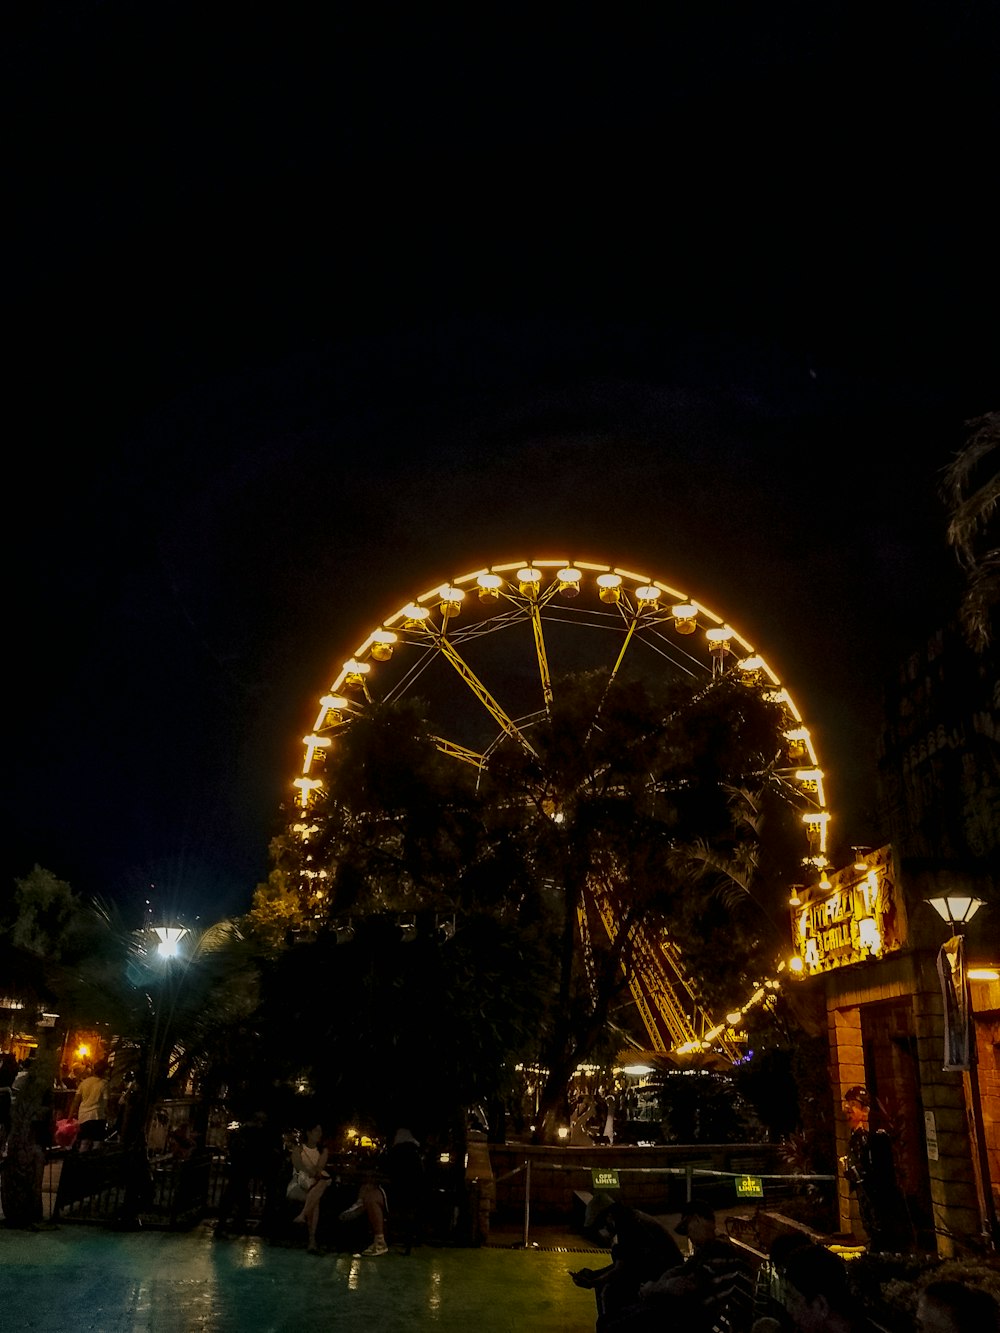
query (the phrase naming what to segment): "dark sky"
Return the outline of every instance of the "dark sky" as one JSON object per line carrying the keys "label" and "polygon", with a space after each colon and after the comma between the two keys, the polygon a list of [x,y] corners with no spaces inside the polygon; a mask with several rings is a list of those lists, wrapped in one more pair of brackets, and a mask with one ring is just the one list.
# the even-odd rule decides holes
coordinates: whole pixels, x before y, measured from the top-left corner
{"label": "dark sky", "polygon": [[814,728],[845,843],[868,841],[881,683],[896,661],[952,612],[958,583],[935,487],[970,418],[996,406],[997,245],[990,189],[998,126],[998,7],[959,0],[948,4],[662,7],[663,13],[450,15],[288,6],[256,16],[186,5],[25,5],[8,17],[4,78],[12,136],[8,172],[8,507],[10,761],[4,799],[8,881],[41,861],[85,893],[110,893],[134,911],[147,895],[211,915],[247,905],[320,692],[359,636],[416,592],[475,565],[553,551],[634,567],[684,587],[744,630],[779,668]]}

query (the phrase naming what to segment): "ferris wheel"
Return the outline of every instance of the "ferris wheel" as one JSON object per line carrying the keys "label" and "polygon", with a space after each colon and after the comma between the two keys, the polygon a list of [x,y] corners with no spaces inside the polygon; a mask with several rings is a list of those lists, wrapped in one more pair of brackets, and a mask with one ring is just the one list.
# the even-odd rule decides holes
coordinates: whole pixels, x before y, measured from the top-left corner
{"label": "ferris wheel", "polygon": [[[485,770],[499,745],[514,745],[535,756],[536,729],[550,716],[562,678],[600,668],[606,681],[602,698],[626,680],[656,678],[708,685],[727,675],[764,686],[766,699],[781,707],[787,764],[779,774],[795,795],[801,819],[803,863],[825,874],[828,822],[823,775],[810,733],[789,691],[751,643],[708,606],[663,581],[609,564],[560,558],[495,564],[450,579],[414,597],[379,623],[339,668],[319,704],[311,732],[305,736],[302,770],[294,780],[298,812],[290,828],[302,840],[312,831],[311,812],[322,797],[326,766],[336,763],[337,738],[376,704],[418,694],[426,702],[437,748],[457,762]],[[712,1049],[731,1060],[740,1055],[730,1023],[717,1023],[701,1008],[676,946],[664,932],[639,923],[630,924],[628,984],[653,1051],[668,1056]],[[586,962],[599,931],[615,942],[624,917],[613,891],[594,882],[578,909],[579,942]]]}

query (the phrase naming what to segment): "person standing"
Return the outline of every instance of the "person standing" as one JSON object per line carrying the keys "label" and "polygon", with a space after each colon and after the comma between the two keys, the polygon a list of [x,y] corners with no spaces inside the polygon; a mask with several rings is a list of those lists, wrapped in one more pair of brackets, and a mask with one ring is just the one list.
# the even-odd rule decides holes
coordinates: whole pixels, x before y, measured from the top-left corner
{"label": "person standing", "polygon": [[856,1084],[844,1094],[844,1112],[851,1132],[845,1164],[845,1175],[858,1200],[862,1224],[869,1238],[869,1250],[873,1252],[906,1252],[912,1247],[912,1232],[904,1198],[897,1182],[891,1142],[885,1130],[870,1129],[870,1095],[865,1087]]}
{"label": "person standing", "polygon": [[79,1128],[75,1144],[76,1151],[87,1151],[105,1140],[107,1131],[108,1091],[109,1084],[107,1076],[108,1062],[102,1059],[95,1064],[93,1073],[82,1081],[75,1093],[70,1111],[70,1117],[79,1120]]}

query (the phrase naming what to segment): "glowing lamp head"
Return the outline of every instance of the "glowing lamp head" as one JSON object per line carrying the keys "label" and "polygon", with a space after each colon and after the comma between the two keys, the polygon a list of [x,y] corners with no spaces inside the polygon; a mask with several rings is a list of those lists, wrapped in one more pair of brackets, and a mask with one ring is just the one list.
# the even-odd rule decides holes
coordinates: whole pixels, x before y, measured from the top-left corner
{"label": "glowing lamp head", "polygon": [[658,605],[660,594],[660,590],[652,585],[641,585],[635,589],[635,597],[640,606],[646,609],[655,610]]}
{"label": "glowing lamp head", "polygon": [[521,594],[527,596],[535,595],[541,582],[541,574],[539,570],[532,567],[524,567],[518,571],[516,576]]}
{"label": "glowing lamp head", "polygon": [[479,598],[484,601],[493,600],[498,600],[503,581],[498,575],[491,573],[486,573],[478,576],[476,581],[478,589]]}
{"label": "glowing lamp head", "polygon": [[753,655],[740,660],[737,664],[739,670],[749,675],[757,673],[763,670],[765,666],[764,659],[758,655]]}
{"label": "glowing lamp head", "polygon": [[733,636],[733,631],[726,627],[714,627],[706,630],[706,638],[709,644],[709,652],[718,655],[726,655],[730,650],[730,640]]}
{"label": "glowing lamp head", "polygon": [[371,664],[353,658],[343,663],[344,683],[350,686],[360,685],[371,670]]}
{"label": "glowing lamp head", "polygon": [[426,607],[411,602],[403,609],[404,622],[409,628],[417,627],[423,624],[430,616],[430,610]]}
{"label": "glowing lamp head", "polygon": [[187,929],[183,927],[170,927],[163,926],[153,928],[159,941],[157,953],[163,960],[178,956],[180,942],[187,933]]}
{"label": "glowing lamp head", "polygon": [[796,955],[791,958],[788,963],[788,968],[789,972],[795,975],[802,975],[805,970],[805,965],[804,961],[800,956]]}
{"label": "glowing lamp head", "polygon": [[686,603],[672,605],[671,610],[675,628],[678,633],[686,635],[695,632],[697,625],[697,608],[692,604]]}
{"label": "glowing lamp head", "polygon": [[973,896],[952,894],[927,900],[944,921],[953,928],[968,923],[978,911],[981,906],[985,905],[985,900]]}

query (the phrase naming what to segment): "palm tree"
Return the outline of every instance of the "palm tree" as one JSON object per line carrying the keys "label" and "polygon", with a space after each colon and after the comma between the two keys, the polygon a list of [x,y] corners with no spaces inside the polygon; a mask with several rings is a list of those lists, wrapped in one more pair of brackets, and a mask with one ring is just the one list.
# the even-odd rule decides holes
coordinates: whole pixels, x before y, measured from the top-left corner
{"label": "palm tree", "polygon": [[949,509],[947,536],[966,575],[966,585],[960,608],[960,620],[969,643],[978,652],[984,651],[994,634],[993,618],[1000,596],[1000,552],[995,529],[991,526],[1000,498],[1000,412],[992,412],[966,422],[970,433],[965,445],[944,472],[942,492]]}

